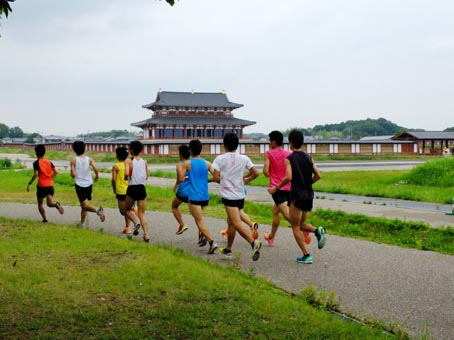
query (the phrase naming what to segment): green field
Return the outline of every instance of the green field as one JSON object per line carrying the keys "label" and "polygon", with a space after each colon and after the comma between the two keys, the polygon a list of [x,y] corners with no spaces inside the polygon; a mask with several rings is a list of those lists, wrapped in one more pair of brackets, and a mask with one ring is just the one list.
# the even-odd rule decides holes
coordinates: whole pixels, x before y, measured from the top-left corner
{"label": "green field", "polygon": [[[232,264],[226,268],[186,254],[181,250],[146,244],[83,229],[49,223],[44,229],[41,223],[0,218],[1,247],[0,252],[0,311],[1,318],[0,338],[4,340],[17,339],[382,339],[406,338],[405,333],[396,329],[399,336],[390,336],[376,323],[370,326],[344,320],[308,304],[303,297],[286,293],[264,280],[242,273]],[[324,303],[323,309],[330,308],[330,303]]]}

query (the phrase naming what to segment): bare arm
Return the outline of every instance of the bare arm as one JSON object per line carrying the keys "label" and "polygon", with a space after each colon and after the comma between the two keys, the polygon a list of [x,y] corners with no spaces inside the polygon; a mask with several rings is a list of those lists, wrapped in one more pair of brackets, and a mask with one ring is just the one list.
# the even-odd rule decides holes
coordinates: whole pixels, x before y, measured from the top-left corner
{"label": "bare arm", "polygon": [[34,173],[31,178],[28,184],[27,183],[27,187],[26,189],[28,193],[30,190],[30,186],[33,182],[38,176],[38,170],[35,170]]}
{"label": "bare arm", "polygon": [[52,170],[52,178],[56,176],[58,173],[58,171],[53,165]]}
{"label": "bare arm", "polygon": [[90,165],[95,173],[95,178],[94,178],[96,182],[99,178],[99,171],[93,159],[91,157],[90,160]]}
{"label": "bare arm", "polygon": [[213,182],[220,183],[220,171],[219,171],[215,169],[213,171]]}
{"label": "bare arm", "polygon": [[71,173],[71,177],[75,178],[76,174],[75,172],[75,168],[76,160],[74,159],[72,159],[70,163]]}
{"label": "bare arm", "polygon": [[321,175],[319,170],[315,163],[313,163],[313,172],[312,183],[314,183],[321,179]]}
{"label": "bare arm", "polygon": [[112,168],[112,184],[113,192],[116,193],[116,183],[119,169],[118,168],[115,164]]}
{"label": "bare arm", "polygon": [[265,158],[263,170],[263,173],[265,177],[269,178],[270,176],[269,167],[270,169],[270,161],[268,155],[268,153],[265,153]]}
{"label": "bare arm", "polygon": [[185,163],[179,163],[176,165],[176,169],[177,175],[176,184],[174,185],[177,185],[185,180],[185,174],[186,172]]}
{"label": "bare arm", "polygon": [[145,170],[146,174],[146,180],[147,180],[149,176],[148,169],[148,164],[146,159],[144,159]]}
{"label": "bare arm", "polygon": [[209,172],[210,173],[213,175],[214,175],[214,169],[211,162],[207,161],[206,160],[206,164]]}
{"label": "bare arm", "polygon": [[292,180],[292,170],[290,162],[288,159],[285,159],[286,173],[286,175],[280,183],[275,187],[269,188],[268,191],[270,194],[274,194],[275,193]]}
{"label": "bare arm", "polygon": [[132,162],[130,158],[129,158],[125,160],[125,178],[124,178],[126,181],[129,180],[129,174],[131,173],[132,167]]}
{"label": "bare arm", "polygon": [[247,175],[243,177],[244,183],[244,184],[248,184],[252,181],[259,176],[259,172],[256,167],[252,167],[249,171]]}

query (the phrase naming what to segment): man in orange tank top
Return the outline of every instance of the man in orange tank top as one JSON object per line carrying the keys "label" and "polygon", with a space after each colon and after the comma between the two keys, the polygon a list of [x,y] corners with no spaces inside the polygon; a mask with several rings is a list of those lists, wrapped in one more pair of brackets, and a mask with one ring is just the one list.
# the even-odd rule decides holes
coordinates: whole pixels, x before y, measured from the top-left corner
{"label": "man in orange tank top", "polygon": [[34,172],[32,177],[27,186],[27,191],[30,192],[30,186],[37,177],[38,179],[36,196],[37,194],[38,209],[42,217],[43,223],[48,222],[43,202],[46,197],[47,207],[54,207],[58,210],[60,214],[64,214],[64,210],[60,203],[53,201],[54,189],[53,185],[54,185],[53,179],[58,173],[52,162],[44,158],[45,152],[45,146],[40,144],[35,147],[35,153],[38,159],[33,164]]}

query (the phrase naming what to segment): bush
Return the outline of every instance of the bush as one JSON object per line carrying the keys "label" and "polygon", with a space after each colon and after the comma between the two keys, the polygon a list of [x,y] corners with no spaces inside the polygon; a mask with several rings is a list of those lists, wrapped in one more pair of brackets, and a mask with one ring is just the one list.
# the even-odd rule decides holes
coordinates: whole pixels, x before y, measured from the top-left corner
{"label": "bush", "polygon": [[405,180],[410,184],[425,186],[442,187],[447,187],[454,186],[454,158],[444,158],[433,161],[429,161],[423,164],[418,166],[411,170],[409,174],[405,176]]}
{"label": "bush", "polygon": [[0,168],[3,169],[10,169],[12,167],[12,163],[10,159],[6,158],[2,159],[0,159]]}

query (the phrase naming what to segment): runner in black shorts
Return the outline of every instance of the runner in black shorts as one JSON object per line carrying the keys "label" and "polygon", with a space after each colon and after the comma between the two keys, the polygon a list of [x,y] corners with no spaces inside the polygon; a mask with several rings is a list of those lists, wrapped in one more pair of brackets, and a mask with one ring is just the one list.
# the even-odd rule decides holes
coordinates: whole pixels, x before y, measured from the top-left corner
{"label": "runner in black shorts", "polygon": [[45,145],[40,144],[35,147],[35,153],[38,159],[33,164],[34,172],[25,190],[30,191],[30,186],[37,177],[38,181],[36,194],[38,206],[38,210],[42,218],[42,222],[48,222],[43,202],[45,198],[48,207],[54,207],[58,210],[60,214],[64,214],[64,210],[60,203],[53,201],[54,189],[54,184],[53,179],[58,173],[53,163],[48,160],[44,157],[45,153]]}

